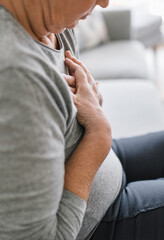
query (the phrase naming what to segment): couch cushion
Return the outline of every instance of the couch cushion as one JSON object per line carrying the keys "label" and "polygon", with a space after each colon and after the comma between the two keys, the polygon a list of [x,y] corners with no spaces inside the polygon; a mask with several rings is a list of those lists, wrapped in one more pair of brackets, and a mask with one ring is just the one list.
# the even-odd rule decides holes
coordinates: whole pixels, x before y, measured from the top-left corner
{"label": "couch cushion", "polygon": [[95,47],[96,46],[107,41],[109,41],[109,36],[107,28],[103,17],[101,12],[100,11],[96,11],[84,21],[80,21],[76,28],[75,29],[75,35],[76,33],[79,49],[80,51]]}
{"label": "couch cushion", "polygon": [[134,41],[130,41],[126,40],[124,41],[116,41],[105,44],[91,50],[85,51],[80,54],[80,59],[84,62],[88,69],[94,77],[96,79],[104,79],[127,78],[148,78],[148,73],[147,66],[144,53],[144,46],[140,42]]}
{"label": "couch cushion", "polygon": [[128,80],[121,80],[113,80],[107,81],[103,80],[99,82],[99,87],[104,99],[103,106],[104,111],[110,122],[111,123],[113,136],[114,138],[127,137],[153,132],[157,131],[164,130],[164,113],[162,105],[159,96],[155,87],[153,83],[143,80],[136,79],[132,81]]}

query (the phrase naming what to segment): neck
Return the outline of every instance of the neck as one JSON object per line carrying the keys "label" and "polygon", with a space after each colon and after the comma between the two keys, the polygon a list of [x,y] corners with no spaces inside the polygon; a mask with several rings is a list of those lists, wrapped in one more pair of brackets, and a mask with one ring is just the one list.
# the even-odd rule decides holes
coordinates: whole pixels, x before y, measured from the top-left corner
{"label": "neck", "polygon": [[44,21],[43,11],[41,1],[39,0],[35,1],[25,0],[0,0],[0,4],[2,4],[13,16],[24,28],[29,34],[34,39],[52,48],[58,49],[57,48],[57,41],[56,37],[54,33],[50,33],[46,28]]}

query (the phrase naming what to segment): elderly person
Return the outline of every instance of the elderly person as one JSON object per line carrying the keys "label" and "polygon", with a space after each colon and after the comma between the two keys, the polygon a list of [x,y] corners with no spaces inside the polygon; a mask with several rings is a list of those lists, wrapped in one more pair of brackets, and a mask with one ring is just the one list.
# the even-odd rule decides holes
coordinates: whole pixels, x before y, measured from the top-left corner
{"label": "elderly person", "polygon": [[[156,153],[151,146],[155,142],[157,151],[164,155],[164,151],[160,146],[163,134],[159,133],[137,139],[113,141],[113,148],[119,157],[111,149],[112,141],[110,125],[104,115],[101,107],[102,103],[101,95],[98,90],[98,85],[81,62],[77,60],[78,53],[73,29],[80,19],[85,19],[92,11],[97,4],[105,8],[108,4],[108,0],[0,0],[0,134],[0,240],[68,240],[101,239],[105,240],[116,239],[126,240],[135,239],[163,239],[164,233],[162,229],[164,217],[164,185],[163,180],[145,181],[140,180],[163,177],[164,161],[163,162],[159,153],[154,162],[152,155]],[[144,143],[149,144],[149,148],[142,150]],[[145,164],[142,163],[144,158]],[[124,171],[126,172],[127,180]]]}

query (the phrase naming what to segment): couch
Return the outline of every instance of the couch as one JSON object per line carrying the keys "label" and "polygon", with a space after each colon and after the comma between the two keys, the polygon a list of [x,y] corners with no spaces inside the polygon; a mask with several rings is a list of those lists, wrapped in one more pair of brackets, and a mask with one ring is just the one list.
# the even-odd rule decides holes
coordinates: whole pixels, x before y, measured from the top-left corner
{"label": "couch", "polygon": [[[99,81],[99,87],[104,100],[103,105],[103,109],[111,124],[113,136],[115,138],[130,137],[136,135],[146,134],[146,133],[164,130],[164,115],[162,103],[154,82],[150,79],[150,75],[146,57],[146,50],[144,46],[141,42],[132,40],[131,35],[131,11],[128,9],[108,9],[101,12],[96,12],[94,15],[94,20],[92,15],[85,23],[80,23],[75,31],[77,35],[77,39],[79,43],[80,53],[80,58],[85,64],[95,79]],[[90,30],[86,30],[91,33],[95,25],[101,26],[101,29],[97,30],[97,36],[101,35],[100,41],[94,42],[95,36],[93,32],[94,39],[92,41],[86,40],[90,43],[85,46],[84,42],[82,43],[83,36],[85,36],[86,24],[89,24],[90,21]],[[106,35],[104,39],[101,32],[102,26],[97,21],[100,16],[106,30]],[[95,21],[93,26],[91,21]]]}
{"label": "couch", "polygon": [[132,21],[131,28],[132,30],[131,35],[132,39],[136,39],[143,43],[146,47],[151,47],[155,49],[157,45],[161,43],[163,36],[161,29],[162,25],[162,17],[157,15],[154,15],[149,13],[136,10],[133,10],[132,13]]}
{"label": "couch", "polygon": [[[163,107],[157,90],[155,86],[155,82],[151,79],[149,71],[148,62],[146,56],[146,50],[142,42],[131,40],[131,11],[127,9],[104,11],[97,15],[97,13],[85,21],[79,24],[76,30],[77,38],[79,44],[80,52],[79,58],[84,62],[88,69],[97,81],[99,81],[99,88],[104,100],[103,105],[103,109],[111,125],[113,138],[122,138],[145,134],[151,132],[164,130],[164,116]],[[83,230],[88,229],[88,232],[95,227],[92,223],[92,214],[87,207],[82,227],[77,239],[81,239],[81,236],[87,236],[87,232]],[[116,156],[112,150],[109,155],[109,158],[115,160]],[[88,206],[91,204],[90,200],[93,196],[94,191],[91,187],[91,192],[88,202]]]}

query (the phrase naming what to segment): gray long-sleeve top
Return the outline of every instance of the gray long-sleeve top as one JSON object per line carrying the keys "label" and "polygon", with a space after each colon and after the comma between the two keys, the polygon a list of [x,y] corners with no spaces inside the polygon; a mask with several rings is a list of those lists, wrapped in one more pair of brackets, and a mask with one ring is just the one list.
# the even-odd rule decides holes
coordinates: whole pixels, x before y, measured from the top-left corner
{"label": "gray long-sleeve top", "polygon": [[64,177],[64,167],[66,162],[82,138],[84,130],[78,123],[76,119],[76,109],[73,103],[69,89],[65,81],[62,77],[61,73],[68,73],[64,63],[64,53],[67,48],[76,56],[77,55],[73,32],[67,29],[65,33],[58,35],[58,39],[60,46],[60,50],[53,50],[33,40],[17,21],[13,18],[7,10],[0,6],[0,240],[64,240],[85,239],[101,219],[107,209],[117,196],[120,189],[122,177],[121,166],[119,161],[115,156],[107,159],[101,167],[95,178],[87,206],[84,200],[70,192],[63,189]]}

